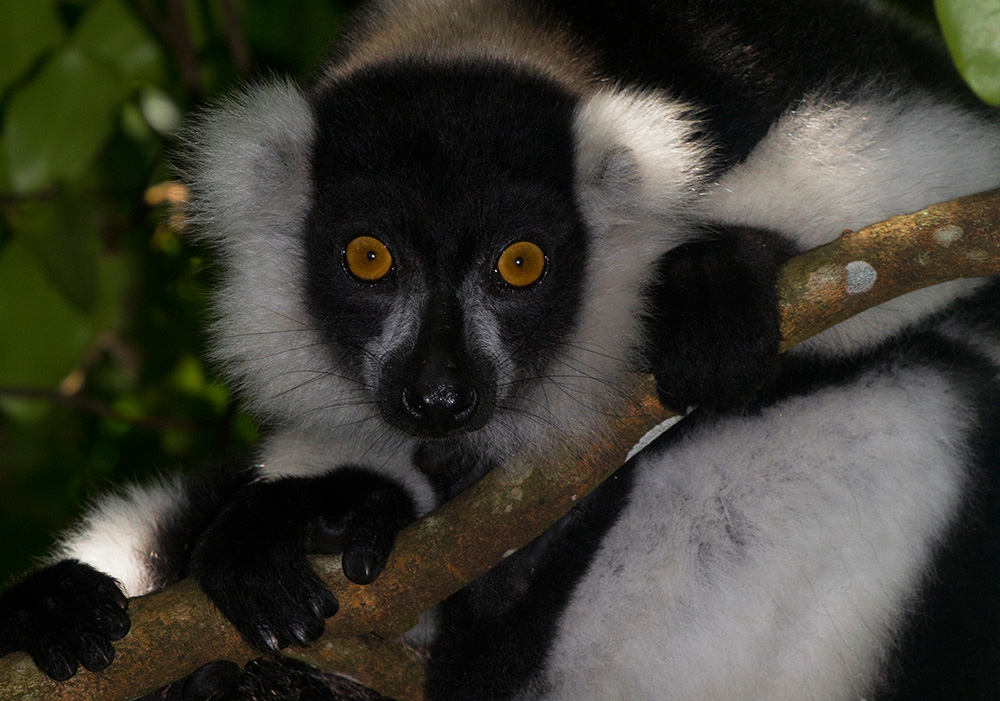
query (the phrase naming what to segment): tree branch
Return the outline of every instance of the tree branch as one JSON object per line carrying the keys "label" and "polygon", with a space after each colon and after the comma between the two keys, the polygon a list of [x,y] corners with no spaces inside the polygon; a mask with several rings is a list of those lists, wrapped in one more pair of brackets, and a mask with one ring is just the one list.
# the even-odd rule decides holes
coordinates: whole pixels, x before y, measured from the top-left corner
{"label": "tree branch", "polygon": [[[412,626],[418,613],[440,602],[542,532],[623,463],[626,453],[644,434],[669,416],[656,401],[651,378],[638,378],[632,403],[615,418],[606,435],[589,446],[563,445],[540,455],[518,455],[455,499],[403,530],[383,574],[369,586],[351,585],[343,576],[338,557],[315,557],[317,571],[341,602],[340,611],[328,621],[326,634],[308,650],[289,649],[286,653],[332,671],[343,671],[382,693],[405,701],[422,699],[420,664],[409,650],[397,643],[379,644]],[[784,350],[849,317],[894,297],[944,280],[1000,274],[1000,190],[960,199],[869,227],[795,258],[783,268],[780,286]],[[217,658],[241,662],[256,656],[192,582],[183,581],[164,590],[132,601],[132,632],[116,645],[117,659],[108,670],[97,674],[82,671],[67,683],[51,683],[21,652],[0,660],[0,686],[5,698],[30,699],[128,698],[164,685]]]}
{"label": "tree branch", "polygon": [[174,430],[188,432],[194,432],[198,427],[194,421],[184,419],[167,417],[132,417],[122,414],[111,405],[94,397],[44,388],[8,386],[0,385],[0,398],[5,397],[38,401],[69,406],[92,415],[109,418],[139,428],[152,431]]}
{"label": "tree branch", "polygon": [[249,77],[252,69],[252,58],[249,46],[242,31],[240,15],[232,0],[220,0],[220,6],[223,22],[223,31],[226,43],[239,76],[245,79]]}
{"label": "tree branch", "polygon": [[167,16],[160,14],[152,0],[133,0],[131,4],[133,8],[140,17],[157,35],[172,55],[183,85],[187,94],[197,99],[201,93],[201,88],[197,55],[190,32],[184,0],[167,0]]}

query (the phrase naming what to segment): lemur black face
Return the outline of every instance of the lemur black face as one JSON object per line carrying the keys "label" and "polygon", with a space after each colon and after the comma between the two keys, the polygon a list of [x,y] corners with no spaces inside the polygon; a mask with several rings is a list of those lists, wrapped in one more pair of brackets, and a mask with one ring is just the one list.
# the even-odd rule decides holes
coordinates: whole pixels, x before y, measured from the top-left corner
{"label": "lemur black face", "polygon": [[576,99],[544,81],[505,69],[460,66],[396,66],[373,69],[330,88],[314,101],[318,130],[313,158],[314,198],[306,229],[308,307],[338,365],[372,388],[381,416],[394,426],[421,437],[439,438],[482,428],[496,411],[512,408],[513,398],[541,373],[576,321],[588,245],[574,199],[572,118]]}

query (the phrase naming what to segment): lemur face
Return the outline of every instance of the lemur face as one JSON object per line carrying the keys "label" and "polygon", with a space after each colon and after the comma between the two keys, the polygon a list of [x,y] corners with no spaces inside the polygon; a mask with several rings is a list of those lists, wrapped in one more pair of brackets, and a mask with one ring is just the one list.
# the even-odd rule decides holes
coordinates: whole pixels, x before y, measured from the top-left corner
{"label": "lemur face", "polygon": [[487,69],[473,81],[468,72],[411,69],[386,69],[336,85],[315,101],[317,132],[312,158],[313,202],[305,227],[306,305],[335,364],[371,390],[379,415],[393,427],[421,438],[443,438],[484,428],[498,412],[525,410],[514,399],[549,372],[550,363],[576,322],[588,249],[586,233],[574,201],[573,182],[572,98],[536,79],[502,83]]}

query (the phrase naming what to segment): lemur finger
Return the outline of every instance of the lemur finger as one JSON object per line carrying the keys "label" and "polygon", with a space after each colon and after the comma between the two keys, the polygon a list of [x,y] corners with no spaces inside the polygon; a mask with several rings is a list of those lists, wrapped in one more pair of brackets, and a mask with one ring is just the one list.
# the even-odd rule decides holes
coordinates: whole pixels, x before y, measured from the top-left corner
{"label": "lemur finger", "polygon": [[124,637],[130,630],[131,622],[126,612],[115,604],[104,601],[96,605],[93,612],[95,626],[111,641],[117,641]]}
{"label": "lemur finger", "polygon": [[367,584],[373,581],[383,570],[391,550],[394,539],[394,535],[391,539],[381,539],[382,542],[359,538],[350,540],[342,556],[342,564],[345,575],[349,580],[357,584]]}
{"label": "lemur finger", "polygon": [[113,648],[107,639],[99,635],[89,632],[81,632],[73,644],[73,651],[77,660],[87,669],[94,672],[100,671],[108,667],[113,660],[115,655]]}
{"label": "lemur finger", "polygon": [[181,696],[182,701],[211,701],[215,699],[225,699],[236,688],[242,670],[238,665],[230,661],[221,660],[212,662],[202,666],[183,681]]}
{"label": "lemur finger", "polygon": [[49,638],[43,638],[36,643],[30,643],[25,649],[36,665],[40,670],[55,681],[59,682],[68,680],[76,674],[78,667],[77,660],[66,646]]}

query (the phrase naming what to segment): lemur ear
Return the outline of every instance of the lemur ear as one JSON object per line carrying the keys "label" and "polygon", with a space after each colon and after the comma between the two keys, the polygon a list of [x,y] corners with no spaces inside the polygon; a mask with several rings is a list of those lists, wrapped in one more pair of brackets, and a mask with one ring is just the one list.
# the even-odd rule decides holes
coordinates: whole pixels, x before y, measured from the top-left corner
{"label": "lemur ear", "polygon": [[621,90],[605,90],[583,98],[575,116],[576,158],[576,178],[580,205],[591,229],[600,234],[625,227],[639,237],[654,233],[654,239],[662,239],[672,231],[683,239],[683,222],[703,174],[706,149],[693,138],[695,122],[688,110],[662,93]]}
{"label": "lemur ear", "polygon": [[311,190],[310,151],[313,140],[314,119],[307,101],[299,88],[290,82],[280,81],[256,85],[205,110],[189,124],[183,136],[187,146],[181,171],[191,189],[190,216],[199,234],[226,252],[245,247],[257,247],[270,236],[297,233],[303,219]]}
{"label": "lemur ear", "polygon": [[583,181],[594,191],[599,191],[609,205],[623,207],[637,198],[640,192],[642,178],[637,155],[631,148],[623,144],[616,144],[594,159],[594,166],[591,172],[581,175]]}

